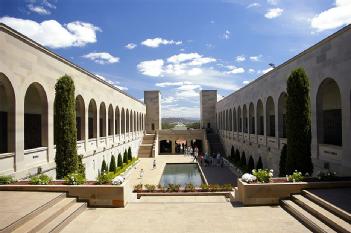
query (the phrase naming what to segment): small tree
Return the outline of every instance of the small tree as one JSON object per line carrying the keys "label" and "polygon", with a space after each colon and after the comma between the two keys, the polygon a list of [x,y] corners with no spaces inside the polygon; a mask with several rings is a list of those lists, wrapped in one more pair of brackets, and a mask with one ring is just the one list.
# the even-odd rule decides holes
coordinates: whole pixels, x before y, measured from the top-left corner
{"label": "small tree", "polygon": [[114,155],[112,155],[111,158],[109,169],[110,172],[116,172],[116,161]]}
{"label": "small tree", "polygon": [[257,171],[259,169],[263,169],[263,165],[262,161],[261,156],[260,156],[257,163],[256,167]]}
{"label": "small tree", "polygon": [[247,168],[246,165],[247,165],[246,162],[246,156],[244,151],[243,150],[240,161],[240,166],[245,172]]}
{"label": "small tree", "polygon": [[233,161],[234,161],[235,151],[234,146],[232,146],[231,149],[230,160]]}
{"label": "small tree", "polygon": [[249,157],[248,166],[248,172],[253,172],[251,171],[255,168],[254,165],[254,160],[252,156]]}
{"label": "small tree", "polygon": [[301,67],[292,72],[288,79],[287,84],[287,145],[286,174],[292,174],[296,169],[303,174],[307,173],[312,174],[313,170],[313,166],[311,158],[311,121],[310,114],[309,81],[305,72]]}
{"label": "small tree", "polygon": [[77,137],[76,121],[75,90],[74,82],[69,76],[65,75],[58,80],[55,86],[54,117],[54,136],[56,143],[56,153],[55,157],[56,167],[56,175],[57,179],[63,179],[67,174],[78,171],[78,158],[76,145]]}
{"label": "small tree", "polygon": [[105,173],[109,170],[108,169],[105,159],[104,159],[102,163],[101,170],[101,174]]}
{"label": "small tree", "polygon": [[235,153],[234,162],[234,163],[236,166],[240,166],[240,153],[238,149],[237,149]]}
{"label": "small tree", "polygon": [[279,167],[279,176],[282,177],[286,176],[287,175],[286,170],[286,168],[287,164],[286,166],[287,152],[287,146],[285,143],[281,151]]}
{"label": "small tree", "polygon": [[85,167],[83,163],[82,164],[83,155],[78,155],[78,169],[77,171],[80,175],[81,173],[81,176],[85,178]]}
{"label": "small tree", "polygon": [[117,166],[119,167],[123,167],[123,163],[121,153],[119,153],[118,156]]}
{"label": "small tree", "polygon": [[123,163],[126,163],[127,165],[128,161],[128,157],[127,150],[125,150],[123,156]]}
{"label": "small tree", "polygon": [[128,159],[130,162],[133,158],[132,159],[132,154],[131,147],[129,147],[128,150]]}

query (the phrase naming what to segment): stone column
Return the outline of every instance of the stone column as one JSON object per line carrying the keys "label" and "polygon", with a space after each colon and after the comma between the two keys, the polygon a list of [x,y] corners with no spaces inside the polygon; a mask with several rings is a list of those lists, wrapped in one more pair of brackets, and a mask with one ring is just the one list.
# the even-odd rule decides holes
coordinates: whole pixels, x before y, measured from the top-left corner
{"label": "stone column", "polygon": [[16,93],[15,106],[15,116],[16,114],[15,121],[15,149],[14,170],[17,172],[23,170],[25,166],[24,161],[24,97],[25,91],[20,91]]}
{"label": "stone column", "polygon": [[172,144],[172,154],[175,154],[176,141],[174,140],[175,141],[171,140]]}

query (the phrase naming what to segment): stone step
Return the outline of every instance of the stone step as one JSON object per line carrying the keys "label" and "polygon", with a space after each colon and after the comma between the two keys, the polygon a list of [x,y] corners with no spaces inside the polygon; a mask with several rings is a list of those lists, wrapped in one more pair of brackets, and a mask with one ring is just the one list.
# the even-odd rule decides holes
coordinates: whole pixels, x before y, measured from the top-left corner
{"label": "stone step", "polygon": [[153,144],[154,143],[154,139],[143,139],[142,144]]}
{"label": "stone step", "polygon": [[21,218],[12,224],[5,228],[4,228],[2,232],[12,232],[18,229],[22,226],[27,222],[33,219],[39,215],[43,212],[60,202],[66,198],[66,193],[61,193],[60,195],[41,206],[25,216]]}
{"label": "stone step", "polygon": [[302,193],[302,195],[306,197],[308,199],[316,203],[326,209],[330,212],[349,223],[350,225],[351,223],[351,213],[346,212],[345,210],[341,209],[338,207],[323,199],[312,193],[307,190],[303,190]]}
{"label": "stone step", "polygon": [[345,233],[347,233],[351,231],[351,225],[335,215],[317,204],[303,196],[299,194],[294,194],[296,195],[292,195],[292,201],[293,201],[314,216],[326,224],[333,229],[338,232]]}
{"label": "stone step", "polygon": [[41,229],[51,221],[75,203],[75,198],[65,198],[60,201],[54,205],[39,214],[30,220],[26,222],[20,227],[13,231],[15,233],[28,232],[32,233],[36,232]]}
{"label": "stone step", "polygon": [[302,208],[291,200],[281,200],[280,204],[287,212],[293,216],[309,229],[313,232],[322,233],[327,233],[336,232],[331,228],[314,216]]}
{"label": "stone step", "polygon": [[37,232],[40,233],[49,233],[47,232],[54,233],[59,232],[75,218],[87,208],[87,203],[83,202],[85,203],[75,203],[72,205],[67,209],[50,222]]}

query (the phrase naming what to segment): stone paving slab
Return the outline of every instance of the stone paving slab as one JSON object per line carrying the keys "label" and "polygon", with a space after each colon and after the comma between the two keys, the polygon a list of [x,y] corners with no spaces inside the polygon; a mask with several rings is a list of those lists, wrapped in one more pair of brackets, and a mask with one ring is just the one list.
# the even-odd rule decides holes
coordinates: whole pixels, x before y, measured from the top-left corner
{"label": "stone paving slab", "polygon": [[11,191],[0,191],[0,230],[4,228],[30,213],[40,207],[61,195],[63,193],[47,192],[33,192]]}
{"label": "stone paving slab", "polygon": [[260,207],[245,207],[237,208],[232,206],[230,202],[222,201],[213,203],[193,202],[178,203],[170,201],[159,203],[165,199],[159,200],[157,196],[152,203],[130,203],[126,208],[122,209],[103,208],[87,210],[70,223],[62,232],[67,233],[83,232],[88,233],[116,232],[125,233],[185,233],[238,233],[243,232],[248,233],[252,232],[269,233],[276,232],[297,233],[310,232],[307,228],[279,207],[264,206]]}

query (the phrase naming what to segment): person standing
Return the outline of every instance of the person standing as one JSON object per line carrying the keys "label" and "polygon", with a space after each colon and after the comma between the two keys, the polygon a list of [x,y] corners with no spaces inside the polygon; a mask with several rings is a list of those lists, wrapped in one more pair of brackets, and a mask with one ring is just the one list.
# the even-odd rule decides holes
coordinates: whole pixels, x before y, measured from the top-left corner
{"label": "person standing", "polygon": [[156,169],[156,159],[154,159],[153,162],[153,169]]}
{"label": "person standing", "polygon": [[142,168],[140,171],[140,175],[139,179],[142,179],[144,174],[144,170]]}

